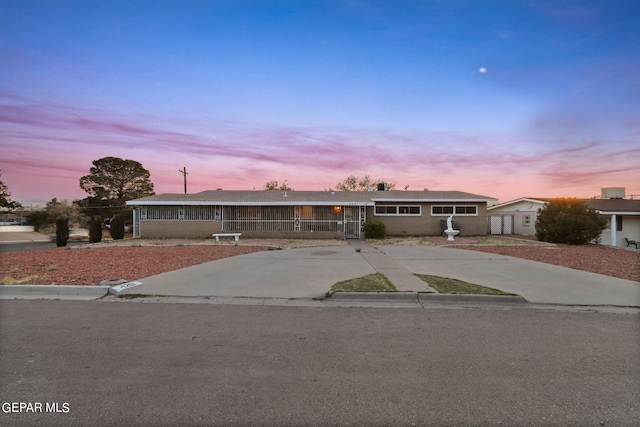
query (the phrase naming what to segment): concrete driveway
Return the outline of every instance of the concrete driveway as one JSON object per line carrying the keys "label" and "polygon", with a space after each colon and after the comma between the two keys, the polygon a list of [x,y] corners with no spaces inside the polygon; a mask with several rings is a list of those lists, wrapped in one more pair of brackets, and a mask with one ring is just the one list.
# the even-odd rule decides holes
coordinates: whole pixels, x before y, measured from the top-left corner
{"label": "concrete driveway", "polygon": [[218,260],[138,280],[143,284],[128,289],[120,294],[141,294],[187,296],[223,296],[273,298],[322,298],[334,283],[375,273],[373,267],[358,253],[350,246],[333,246],[331,247],[291,249],[260,252]]}
{"label": "concrete driveway", "polygon": [[[366,251],[358,252],[351,246],[335,246],[333,247],[294,249],[261,252],[219,260],[138,280],[141,284],[119,293],[184,296],[219,296],[275,298],[320,298],[337,282],[364,276],[382,270],[373,260],[367,261],[363,255]],[[410,273],[426,274],[454,278],[520,295],[532,303],[584,305],[640,306],[640,283],[511,257],[449,248],[417,246],[378,246],[380,251]],[[404,283],[395,283],[400,289]],[[358,248],[364,243],[358,242]]]}
{"label": "concrete driveway", "polygon": [[506,256],[481,252],[439,247],[378,246],[379,249],[414,273],[448,277],[521,295],[530,302],[539,303],[577,305],[597,305],[640,306],[640,283],[553,265]]}

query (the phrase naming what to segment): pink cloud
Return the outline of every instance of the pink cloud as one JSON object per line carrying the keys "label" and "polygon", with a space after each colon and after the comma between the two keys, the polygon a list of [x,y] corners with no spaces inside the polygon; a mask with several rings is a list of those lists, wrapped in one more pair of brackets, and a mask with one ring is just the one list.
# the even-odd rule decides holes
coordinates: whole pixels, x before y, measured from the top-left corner
{"label": "pink cloud", "polygon": [[[599,186],[626,179],[637,171],[640,148],[623,143],[577,142],[558,145],[540,135],[521,135],[513,133],[397,132],[386,129],[360,129],[340,127],[304,127],[265,125],[209,119],[191,122],[158,117],[126,117],[108,112],[35,101],[19,97],[4,96],[0,102],[0,116],[3,157],[0,166],[14,193],[32,194],[45,192],[53,197],[85,197],[78,185],[79,178],[88,172],[93,160],[110,155],[138,160],[150,170],[157,192],[181,192],[183,180],[176,170],[187,165],[189,172],[190,193],[213,188],[238,189],[260,188],[268,180],[286,181],[298,190],[327,188],[351,174],[385,178],[403,188],[457,189],[497,197],[520,197],[523,190],[539,188],[538,197],[550,191],[587,192],[597,194]],[[624,181],[612,185],[629,186]]]}

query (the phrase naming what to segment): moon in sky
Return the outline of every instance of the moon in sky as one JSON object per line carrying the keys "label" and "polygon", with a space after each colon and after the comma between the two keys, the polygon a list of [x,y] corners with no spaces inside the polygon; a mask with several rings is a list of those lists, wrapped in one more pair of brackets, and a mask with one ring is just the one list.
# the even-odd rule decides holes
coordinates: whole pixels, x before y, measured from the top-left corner
{"label": "moon in sky", "polygon": [[487,70],[488,69],[484,67],[480,67],[482,68],[479,68],[479,72],[481,73],[485,73]]}

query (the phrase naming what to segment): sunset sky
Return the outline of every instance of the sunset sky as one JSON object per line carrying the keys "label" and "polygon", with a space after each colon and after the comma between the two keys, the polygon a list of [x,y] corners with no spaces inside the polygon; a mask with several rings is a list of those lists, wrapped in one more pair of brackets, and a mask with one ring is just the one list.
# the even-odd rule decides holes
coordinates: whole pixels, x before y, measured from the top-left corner
{"label": "sunset sky", "polygon": [[394,182],[399,189],[457,190],[498,198],[501,202],[525,196],[546,197],[563,196],[590,197],[599,195],[601,187],[626,187],[627,194],[640,194],[640,2],[628,0],[434,1],[300,0],[120,1],[0,0],[0,169],[14,199],[75,199],[88,195],[79,187],[79,178],[89,172],[93,160],[108,156],[137,160],[150,171],[156,193],[183,192],[181,168],[187,167],[189,193],[212,189],[262,189],[265,181],[285,181],[296,190],[324,190],[351,174]]}

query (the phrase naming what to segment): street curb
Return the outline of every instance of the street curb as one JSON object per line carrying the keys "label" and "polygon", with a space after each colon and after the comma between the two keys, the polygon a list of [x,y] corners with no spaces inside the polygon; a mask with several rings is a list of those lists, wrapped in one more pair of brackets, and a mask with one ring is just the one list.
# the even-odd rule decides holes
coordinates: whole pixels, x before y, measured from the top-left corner
{"label": "street curb", "polygon": [[455,302],[478,303],[498,303],[521,304],[527,304],[528,302],[525,298],[518,296],[485,295],[477,294],[446,294],[428,293],[406,292],[336,292],[328,299],[335,300],[391,301],[428,302]]}
{"label": "street curb", "polygon": [[110,286],[89,286],[67,285],[0,285],[0,299],[96,299],[104,296],[108,294]]}
{"label": "street curb", "polygon": [[124,291],[133,287],[139,286],[143,283],[139,281],[130,281],[132,282],[128,282],[121,284],[116,285],[109,288],[108,293],[112,295],[119,296]]}
{"label": "street curb", "polygon": [[431,294],[420,293],[418,299],[423,302],[460,302],[483,303],[499,303],[522,304],[528,304],[527,300],[521,296],[495,295],[469,294],[437,294],[429,293]]}
{"label": "street curb", "polygon": [[389,301],[403,301],[418,302],[418,294],[414,292],[337,292],[331,295],[330,300],[366,300]]}

